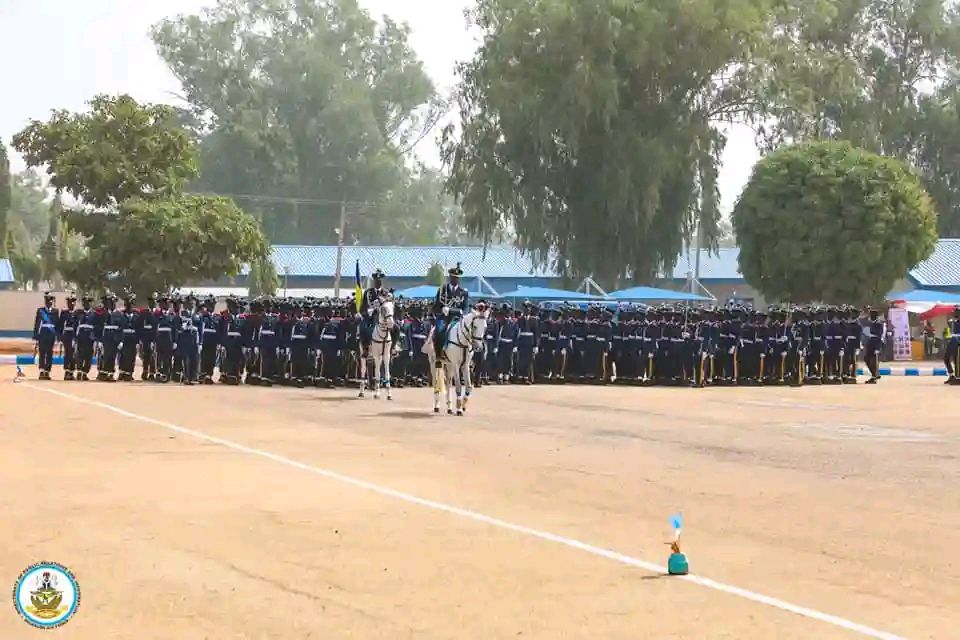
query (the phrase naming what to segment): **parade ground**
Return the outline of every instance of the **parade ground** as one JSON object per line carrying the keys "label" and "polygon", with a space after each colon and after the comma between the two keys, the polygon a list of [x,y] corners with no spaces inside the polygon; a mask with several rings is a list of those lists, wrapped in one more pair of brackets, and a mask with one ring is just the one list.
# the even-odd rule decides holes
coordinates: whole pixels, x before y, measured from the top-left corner
{"label": "parade ground", "polygon": [[[5,535],[0,550],[0,581],[11,588],[24,567],[46,559],[71,568],[83,596],[78,612],[66,625],[50,633],[26,626],[10,602],[0,608],[0,638],[129,639],[408,638],[785,639],[960,638],[960,395],[936,378],[886,378],[877,386],[683,389],[562,386],[486,387],[475,392],[467,417],[434,416],[430,389],[398,389],[392,402],[356,399],[356,391],[63,382],[13,384],[13,367],[0,367],[0,515]],[[692,569],[688,578],[664,577],[672,512],[684,513],[682,543]]]}

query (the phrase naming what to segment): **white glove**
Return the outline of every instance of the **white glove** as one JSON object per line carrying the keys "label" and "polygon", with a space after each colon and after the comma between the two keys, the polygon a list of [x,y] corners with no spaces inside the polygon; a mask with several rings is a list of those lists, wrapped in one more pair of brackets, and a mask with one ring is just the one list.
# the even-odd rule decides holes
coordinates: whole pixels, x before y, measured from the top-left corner
{"label": "white glove", "polygon": [[518,352],[518,348],[516,347],[514,347],[513,350],[514,353],[517,353]]}
{"label": "white glove", "polygon": [[408,357],[412,358],[414,354],[413,355],[413,351],[409,351],[408,353]]}
{"label": "white glove", "polygon": [[565,355],[567,352],[566,348],[562,348],[561,350],[561,354]]}
{"label": "white glove", "polygon": [[533,348],[533,353],[534,355],[538,354],[539,350],[538,346]]}
{"label": "white glove", "polygon": [[373,314],[375,310],[375,307],[370,307],[372,308],[368,308],[367,313],[368,317],[372,317]]}
{"label": "white glove", "polygon": [[442,308],[442,314],[445,315],[449,315],[449,312],[450,310],[448,306],[444,305]]}
{"label": "white glove", "polygon": [[498,349],[494,349],[493,352],[495,354],[499,353],[498,352]]}
{"label": "white glove", "polygon": [[733,355],[736,349],[736,347],[732,347],[728,350],[728,354]]}
{"label": "white glove", "polygon": [[839,356],[842,357],[844,356],[845,352],[845,351],[841,349],[839,352]]}
{"label": "white glove", "polygon": [[652,359],[654,358],[654,354],[652,353],[648,353],[648,359]]}

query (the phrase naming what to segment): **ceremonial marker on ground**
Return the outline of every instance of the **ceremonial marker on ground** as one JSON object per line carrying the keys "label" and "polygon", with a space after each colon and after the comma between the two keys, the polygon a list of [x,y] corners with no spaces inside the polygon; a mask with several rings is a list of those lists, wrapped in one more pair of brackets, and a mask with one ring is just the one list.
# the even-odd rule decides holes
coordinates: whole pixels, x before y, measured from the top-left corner
{"label": "ceremonial marker on ground", "polygon": [[668,560],[668,573],[671,575],[686,575],[689,570],[688,562],[686,556],[680,551],[679,541],[682,527],[683,515],[681,512],[670,517],[670,522],[674,529],[674,540],[669,544],[672,552]]}

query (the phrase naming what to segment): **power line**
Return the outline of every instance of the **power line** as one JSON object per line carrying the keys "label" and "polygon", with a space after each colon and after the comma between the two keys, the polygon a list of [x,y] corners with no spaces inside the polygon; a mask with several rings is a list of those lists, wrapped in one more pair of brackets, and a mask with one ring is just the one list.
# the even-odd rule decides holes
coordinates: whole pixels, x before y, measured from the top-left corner
{"label": "power line", "polygon": [[236,200],[245,200],[257,202],[282,203],[323,205],[343,205],[351,207],[368,208],[386,204],[366,201],[332,200],[283,196],[277,196],[246,194],[227,193],[219,192],[194,192],[194,195],[216,196],[229,197]]}

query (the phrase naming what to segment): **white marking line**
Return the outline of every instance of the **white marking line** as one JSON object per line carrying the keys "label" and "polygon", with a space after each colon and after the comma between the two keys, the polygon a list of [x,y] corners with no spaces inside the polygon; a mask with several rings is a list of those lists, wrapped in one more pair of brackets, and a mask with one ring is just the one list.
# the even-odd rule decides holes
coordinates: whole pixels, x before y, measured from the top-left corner
{"label": "white marking line", "polygon": [[[190,429],[130,412],[115,406],[28,383],[25,387],[103,409],[131,419],[147,423],[248,454],[261,457],[349,485],[403,501],[559,544],[612,560],[627,565],[658,573],[666,573],[665,567],[614,551],[559,535],[504,521],[484,514],[430,500],[293,460],[277,454],[247,446]],[[677,578],[705,587],[726,593],[881,640],[906,640],[901,636],[872,628],[852,621],[696,575],[689,575]]]}

